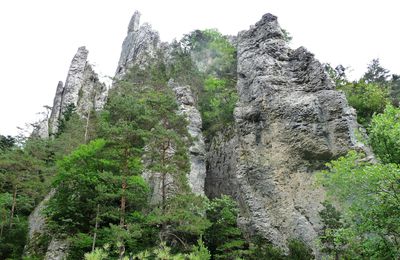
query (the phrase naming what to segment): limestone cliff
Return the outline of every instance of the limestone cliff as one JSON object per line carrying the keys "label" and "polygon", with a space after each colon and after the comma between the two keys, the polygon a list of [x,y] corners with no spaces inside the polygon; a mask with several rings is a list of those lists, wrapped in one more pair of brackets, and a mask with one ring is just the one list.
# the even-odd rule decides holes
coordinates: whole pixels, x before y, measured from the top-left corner
{"label": "limestone cliff", "polygon": [[146,23],[140,26],[140,14],[137,10],[133,15],[129,24],[128,29],[127,35],[123,42],[122,47],[121,53],[115,77],[117,79],[121,79],[123,75],[125,75],[128,69],[135,65],[140,67],[145,65],[149,63],[152,57],[154,57],[155,53],[159,48],[160,44],[160,40],[158,32],[154,31],[150,25]]}
{"label": "limestone cliff", "polygon": [[[237,45],[237,90],[239,97],[234,114],[234,123],[214,137],[206,152],[202,129],[202,120],[190,84],[182,84],[171,79],[168,84],[175,94],[180,113],[188,120],[188,132],[194,141],[188,149],[191,168],[187,179],[193,193],[215,197],[225,194],[231,195],[238,203],[240,208],[239,224],[251,235],[261,235],[282,248],[286,248],[288,240],[294,238],[302,240],[316,250],[315,240],[320,227],[318,214],[325,192],[314,185],[314,174],[323,167],[324,163],[346,153],[350,149],[362,147],[355,139],[354,132],[357,126],[354,110],[348,105],[344,94],[335,90],[322,65],[303,47],[293,50],[289,48],[275,16],[266,13],[262,19],[248,30],[241,33],[231,41]],[[75,104],[77,113],[86,118],[91,109],[99,110],[103,107],[106,97],[106,89],[87,61],[88,50],[81,46],[73,59],[65,83],[59,82],[48,122],[38,134],[46,136],[43,132],[56,133],[59,120],[69,104]],[[158,33],[147,24],[140,25],[140,13],[135,12],[129,24],[127,35],[123,43],[115,79],[120,80],[134,66],[144,68],[162,55],[166,64],[174,62],[168,58],[169,45],[160,41]],[[40,214],[43,208],[42,203],[30,217],[30,239],[45,226]],[[53,239],[48,248],[46,259],[56,259],[66,251],[67,244]],[[158,199],[160,183],[153,179],[158,175],[144,173],[153,188],[153,199]]]}
{"label": "limestone cliff", "polygon": [[[76,112],[83,118],[87,117],[92,109],[99,110],[103,107],[106,99],[107,89],[105,85],[99,81],[98,75],[96,74],[87,60],[88,52],[85,47],[80,47],[72,60],[65,84],[60,81],[57,86],[50,117],[42,119],[32,134],[32,135],[42,138],[47,138],[53,134],[57,133],[59,121],[69,104],[75,104]],[[25,249],[25,254],[29,256],[37,253],[41,254],[46,253],[45,260],[53,260],[64,259],[67,252],[67,242],[52,236],[48,233],[45,219],[43,215],[45,204],[51,197],[54,192],[50,192],[46,197],[35,209],[31,214],[29,218],[29,227],[28,242]],[[49,244],[43,243],[44,240],[48,240]],[[46,246],[45,249],[40,247]]]}
{"label": "limestone cliff", "polygon": [[[169,54],[171,48],[168,43],[161,43],[158,32],[152,29],[150,25],[146,23],[140,26],[140,14],[137,10],[133,15],[129,24],[127,35],[123,43],[119,62],[115,77],[117,80],[122,78],[126,74],[128,70],[134,66],[142,68],[152,63],[156,59],[162,59],[159,57],[165,57],[163,61],[167,64],[174,62]],[[193,139],[193,143],[189,148],[189,153],[191,169],[188,177],[189,185],[194,193],[204,195],[204,185],[206,168],[205,155],[205,149],[204,138],[201,131],[202,125],[201,115],[196,106],[195,98],[189,86],[183,86],[171,79],[168,84],[170,88],[174,91],[179,108],[179,113],[185,116],[188,122],[188,132]],[[143,176],[149,181],[154,193],[152,197],[153,202],[157,201],[160,196],[160,183],[158,175],[154,173],[151,174],[147,172]]]}
{"label": "limestone cliff", "polygon": [[206,183],[206,194],[213,197],[228,193],[239,203],[241,211],[240,224],[251,234],[259,234],[285,249],[288,239],[299,238],[315,249],[315,240],[320,226],[318,214],[325,193],[314,185],[314,174],[325,162],[344,154],[349,150],[357,146],[354,134],[356,123],[354,110],[348,105],[344,94],[335,90],[331,81],[324,71],[323,66],[303,47],[293,50],[287,46],[275,16],[266,13],[261,20],[248,30],[240,33],[237,40],[238,64],[237,70],[238,78],[237,88],[239,99],[234,114],[235,119],[234,126],[213,140],[208,155],[208,169]]}
{"label": "limestone cliff", "polygon": [[51,113],[48,122],[49,134],[55,134],[58,129],[58,123],[62,116],[62,115],[70,104],[74,104],[76,108],[76,112],[83,117],[86,117],[91,109],[98,110],[102,108],[105,102],[107,89],[105,85],[99,81],[98,75],[96,74],[87,60],[88,54],[88,50],[84,47],[80,47],[72,60],[64,86],[61,81],[58,83]]}
{"label": "limestone cliff", "polygon": [[189,148],[189,157],[191,168],[188,177],[189,186],[194,194],[204,195],[204,185],[206,174],[206,165],[205,158],[206,156],[204,138],[201,130],[202,128],[202,119],[199,110],[196,108],[195,99],[191,90],[190,86],[181,86],[172,80],[170,80],[168,84],[173,90],[176,96],[179,107],[179,113],[185,116],[188,122],[188,131],[193,140],[192,144]]}

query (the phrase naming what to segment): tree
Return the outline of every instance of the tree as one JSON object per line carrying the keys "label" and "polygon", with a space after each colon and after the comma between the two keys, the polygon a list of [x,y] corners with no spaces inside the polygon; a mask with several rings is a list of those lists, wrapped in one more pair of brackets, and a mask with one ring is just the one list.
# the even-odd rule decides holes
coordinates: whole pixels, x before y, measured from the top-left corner
{"label": "tree", "polygon": [[337,233],[343,226],[341,219],[341,214],[329,201],[325,201],[321,204],[325,207],[319,213],[323,226],[320,235],[320,240],[323,246],[322,251],[330,255],[334,255],[336,260],[340,259],[340,255],[345,250],[343,249],[345,242],[337,239],[338,237]]}
{"label": "tree", "polygon": [[5,259],[10,257],[17,258],[21,255],[26,242],[27,232],[27,218],[42,195],[43,183],[40,178],[41,169],[43,169],[43,162],[32,156],[24,150],[20,148],[15,148],[0,154],[0,214],[1,218],[0,222],[0,258]]}
{"label": "tree", "polygon": [[382,87],[384,87],[388,82],[389,76],[390,78],[389,71],[381,66],[380,63],[379,59],[373,59],[367,68],[367,72],[363,75],[363,80],[368,83],[374,83]]}
{"label": "tree", "polygon": [[400,75],[393,74],[390,82],[391,88],[391,97],[393,101],[393,105],[397,107],[399,107],[400,103]]}
{"label": "tree", "polygon": [[375,115],[373,116],[369,130],[369,140],[374,152],[380,159],[384,163],[393,163],[400,164],[400,108],[396,108],[390,105],[387,105],[384,111],[384,113]]}
{"label": "tree", "polygon": [[7,150],[13,148],[16,143],[16,139],[13,137],[9,135],[7,136],[0,135],[0,153],[1,153]]}
{"label": "tree", "polygon": [[236,204],[229,196],[223,196],[220,198],[213,199],[210,203],[206,212],[206,217],[210,220],[211,224],[210,228],[207,229],[205,235],[205,240],[207,245],[214,257],[214,259],[234,259],[244,256],[244,250],[247,249],[247,243],[244,239],[242,232],[237,226],[238,209]]}
{"label": "tree", "polygon": [[370,83],[360,80],[361,81],[346,84],[346,85],[339,87],[339,89],[345,92],[348,101],[350,105],[356,109],[357,113],[357,121],[367,127],[374,113],[382,113],[386,105],[386,104],[390,103],[388,96],[389,95],[388,91],[385,87],[381,87],[375,83]]}
{"label": "tree", "polygon": [[328,170],[322,172],[320,176],[321,183],[326,187],[328,194],[332,199],[336,199],[342,206],[342,210],[344,225],[339,231],[332,234],[340,241],[349,241],[346,245],[347,249],[345,253],[353,259],[357,258],[378,259],[396,259],[400,257],[400,200],[399,196],[400,188],[400,169],[398,165],[394,164],[370,164],[364,159],[362,154],[358,154],[355,152],[349,152],[348,156],[342,157],[327,164]]}
{"label": "tree", "polygon": [[70,120],[72,116],[75,112],[76,111],[76,107],[74,103],[69,103],[66,108],[63,112],[61,116],[58,120],[57,125],[57,132],[53,134],[57,137],[65,131],[66,123]]}
{"label": "tree", "polygon": [[209,137],[214,135],[217,132],[221,130],[234,120],[233,113],[234,108],[238,99],[236,89],[230,85],[234,83],[226,79],[221,79],[210,76],[205,80],[204,85],[204,91],[202,94],[200,101],[200,110],[202,115],[203,123],[203,127],[207,136]]}

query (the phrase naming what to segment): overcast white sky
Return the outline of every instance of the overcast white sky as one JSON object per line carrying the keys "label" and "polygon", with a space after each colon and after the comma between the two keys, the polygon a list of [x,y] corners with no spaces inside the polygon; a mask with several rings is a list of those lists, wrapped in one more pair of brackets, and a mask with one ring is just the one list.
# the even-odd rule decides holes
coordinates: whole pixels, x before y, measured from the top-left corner
{"label": "overcast white sky", "polygon": [[17,134],[17,128],[35,120],[44,105],[51,105],[59,79],[65,81],[69,65],[78,47],[84,45],[88,48],[90,61],[101,76],[113,76],[119,58],[122,42],[126,34],[128,23],[135,9],[142,13],[141,22],[149,22],[158,30],[163,41],[169,41],[195,29],[218,28],[222,33],[236,35],[238,31],[246,29],[260,19],[263,14],[269,12],[278,16],[281,26],[290,32],[293,37],[292,47],[304,46],[316,55],[321,62],[328,62],[334,65],[340,64],[353,67],[353,77],[358,77],[365,71],[367,63],[378,56],[382,65],[394,73],[400,74],[400,38],[399,34],[400,18],[400,3],[396,0],[366,0],[362,1],[340,0],[329,1],[313,0],[248,0],[244,1],[224,0],[158,0],[108,0],[0,0],[0,134]]}

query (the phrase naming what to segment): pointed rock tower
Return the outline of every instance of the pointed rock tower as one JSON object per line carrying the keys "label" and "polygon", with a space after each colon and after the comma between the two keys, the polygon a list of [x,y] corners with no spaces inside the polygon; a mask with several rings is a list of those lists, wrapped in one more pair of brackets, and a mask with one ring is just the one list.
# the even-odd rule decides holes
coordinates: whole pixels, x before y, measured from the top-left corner
{"label": "pointed rock tower", "polygon": [[343,93],[336,91],[331,81],[325,72],[323,66],[303,47],[293,50],[288,47],[284,39],[284,35],[274,15],[266,14],[262,19],[247,31],[239,33],[237,44],[238,65],[237,70],[238,77],[237,88],[239,99],[234,113],[235,123],[233,128],[223,133],[212,142],[208,157],[208,170],[206,184],[206,194],[212,197],[229,194],[238,202],[241,210],[240,224],[251,234],[258,234],[284,249],[289,239],[300,239],[316,250],[315,244],[320,225],[318,213],[321,208],[320,202],[324,199],[324,192],[314,185],[314,173],[322,168],[325,162],[335,158],[358,146],[353,132],[357,126],[354,110],[349,106]]}
{"label": "pointed rock tower", "polygon": [[88,51],[84,46],[79,48],[72,60],[64,86],[61,81],[58,83],[56,93],[54,98],[53,105],[48,124],[49,128],[49,135],[57,133],[58,127],[58,123],[66,109],[71,103],[75,106],[77,113],[83,117],[86,117],[91,109],[99,110],[103,107],[106,99],[107,91],[105,84],[100,82],[97,74],[96,74],[87,60],[88,55]]}

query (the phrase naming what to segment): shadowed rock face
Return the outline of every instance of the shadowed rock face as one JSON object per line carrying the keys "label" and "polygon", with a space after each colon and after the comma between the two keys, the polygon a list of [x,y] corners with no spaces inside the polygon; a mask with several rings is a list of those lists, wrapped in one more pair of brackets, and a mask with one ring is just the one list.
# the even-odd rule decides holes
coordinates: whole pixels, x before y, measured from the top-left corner
{"label": "shadowed rock face", "polygon": [[321,168],[325,162],[345,153],[357,145],[353,133],[356,126],[354,110],[349,107],[343,93],[336,91],[320,63],[303,47],[292,51],[287,45],[275,16],[267,13],[258,23],[249,30],[240,33],[237,40],[238,54],[238,78],[237,89],[240,97],[235,110],[235,124],[233,128],[222,133],[212,142],[208,158],[208,170],[206,182],[206,194],[212,197],[230,193],[238,202],[241,210],[240,222],[248,232],[259,234],[285,249],[288,239],[300,238],[315,249],[314,240],[320,227],[318,215],[324,195],[323,191],[313,186],[314,172]]}

